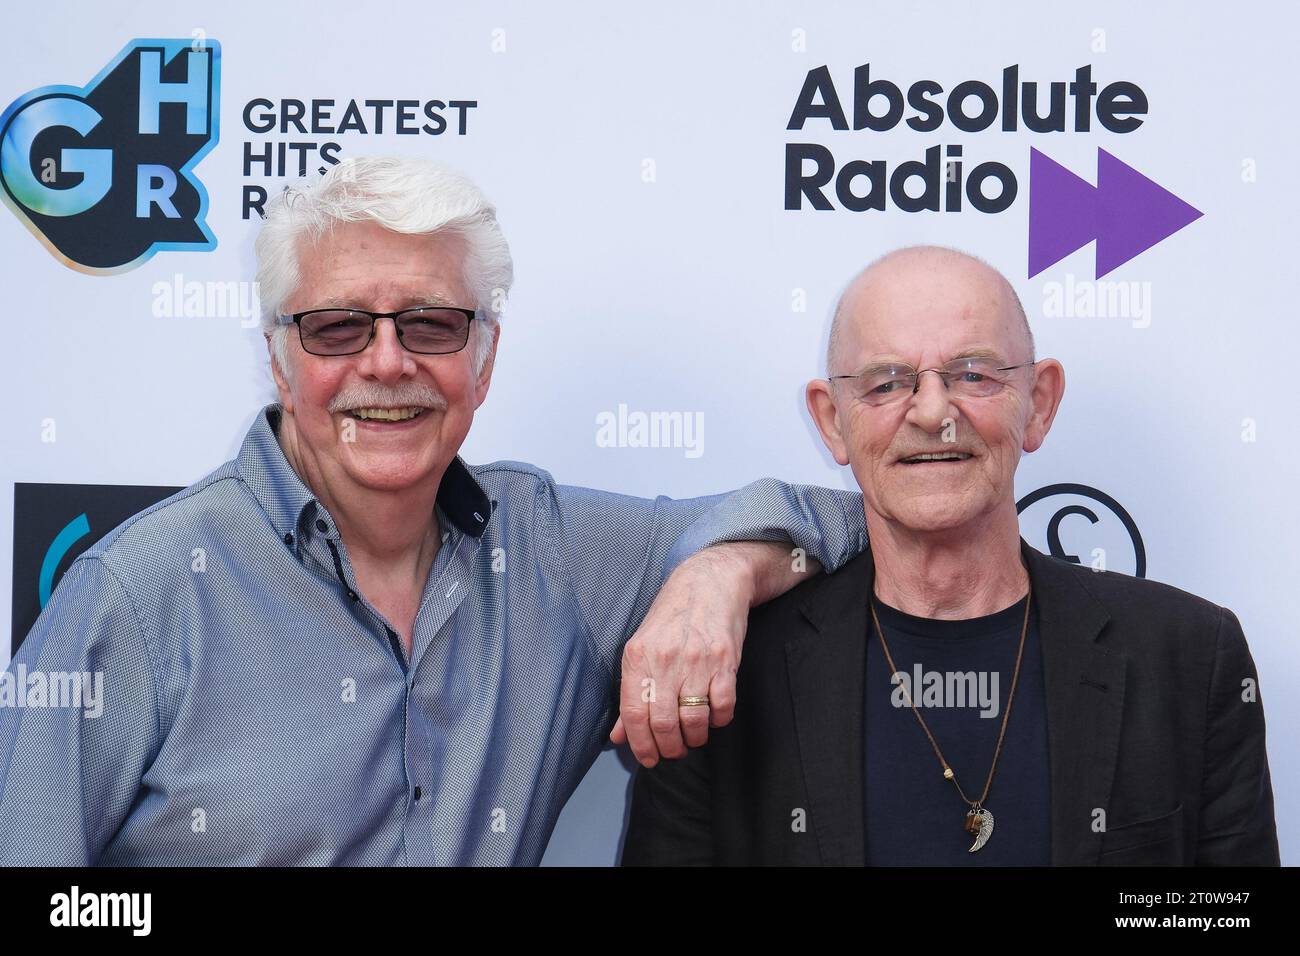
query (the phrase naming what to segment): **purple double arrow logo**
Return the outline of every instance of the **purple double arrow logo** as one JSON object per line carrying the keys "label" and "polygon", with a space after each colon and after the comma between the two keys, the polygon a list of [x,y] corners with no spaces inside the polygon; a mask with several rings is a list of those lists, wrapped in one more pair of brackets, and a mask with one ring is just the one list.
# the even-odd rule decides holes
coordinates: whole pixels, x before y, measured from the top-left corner
{"label": "purple double arrow logo", "polygon": [[1031,147],[1029,234],[1029,275],[1030,279],[1088,243],[1096,239],[1095,279],[1102,277],[1202,216],[1200,211],[1099,147],[1096,187],[1041,152]]}

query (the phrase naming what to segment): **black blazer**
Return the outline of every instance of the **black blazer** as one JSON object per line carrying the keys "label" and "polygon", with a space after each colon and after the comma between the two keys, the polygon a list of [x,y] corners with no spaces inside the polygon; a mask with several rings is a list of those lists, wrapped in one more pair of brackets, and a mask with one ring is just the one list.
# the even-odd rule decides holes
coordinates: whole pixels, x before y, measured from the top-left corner
{"label": "black blazer", "polygon": [[[1041,637],[1048,725],[1052,865],[1278,865],[1279,858],[1262,707],[1254,664],[1234,613],[1167,585],[1060,561],[1022,543]],[[864,864],[863,714],[867,596],[874,584],[874,566],[869,549],[833,575],[819,575],[753,612],[738,674],[736,715],[728,727],[711,729],[707,746],[637,773],[623,865]],[[794,832],[793,809],[806,810],[806,832]],[[1094,808],[1105,809],[1105,832],[1094,832]],[[1253,684],[1255,701],[1242,700]]]}

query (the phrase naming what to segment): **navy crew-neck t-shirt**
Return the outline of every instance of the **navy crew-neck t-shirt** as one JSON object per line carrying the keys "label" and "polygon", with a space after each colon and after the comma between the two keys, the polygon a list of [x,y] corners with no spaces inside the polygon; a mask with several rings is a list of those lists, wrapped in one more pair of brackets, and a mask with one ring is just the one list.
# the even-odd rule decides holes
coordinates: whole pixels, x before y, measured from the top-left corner
{"label": "navy crew-neck t-shirt", "polygon": [[1011,715],[985,807],[994,817],[994,830],[985,847],[971,853],[974,838],[963,826],[969,806],[949,779],[900,687],[905,685],[967,797],[978,801],[985,786],[1010,692],[1027,599],[996,613],[967,620],[938,620],[913,616],[873,600],[894,664],[907,681],[894,681],[881,642],[868,615],[864,720],[866,855],[867,865],[1025,866],[1050,865],[1050,792],[1047,727],[1041,649],[1035,614],[1031,614]]}

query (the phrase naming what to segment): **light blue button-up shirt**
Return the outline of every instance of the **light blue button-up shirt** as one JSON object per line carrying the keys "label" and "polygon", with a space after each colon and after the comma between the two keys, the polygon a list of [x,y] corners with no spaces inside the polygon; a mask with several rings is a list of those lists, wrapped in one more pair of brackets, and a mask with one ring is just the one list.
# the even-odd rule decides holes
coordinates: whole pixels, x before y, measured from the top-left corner
{"label": "light blue button-up shirt", "polygon": [[[0,700],[0,864],[537,864],[564,804],[603,747],[617,712],[617,676],[622,650],[672,566],[697,548],[725,539],[789,540],[832,569],[866,547],[861,495],[763,480],[731,495],[688,500],[642,499],[558,485],[540,468],[508,461],[473,468],[456,459],[440,485],[437,508],[444,537],[424,590],[409,658],[391,626],[361,593],[334,519],[290,467],[275,437],[282,409],[273,403],[258,415],[237,457],[197,483],[126,521],[72,563],[8,669],[12,700]],[[69,674],[102,675],[103,700],[74,706],[51,690]]]}

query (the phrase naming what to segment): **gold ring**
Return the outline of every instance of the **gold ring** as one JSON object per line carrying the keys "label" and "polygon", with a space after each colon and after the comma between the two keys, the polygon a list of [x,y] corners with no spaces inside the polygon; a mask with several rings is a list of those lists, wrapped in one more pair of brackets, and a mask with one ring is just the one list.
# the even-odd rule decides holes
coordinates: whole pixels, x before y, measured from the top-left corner
{"label": "gold ring", "polygon": [[705,696],[683,696],[679,697],[679,707],[686,707],[709,706],[709,698],[706,694]]}

